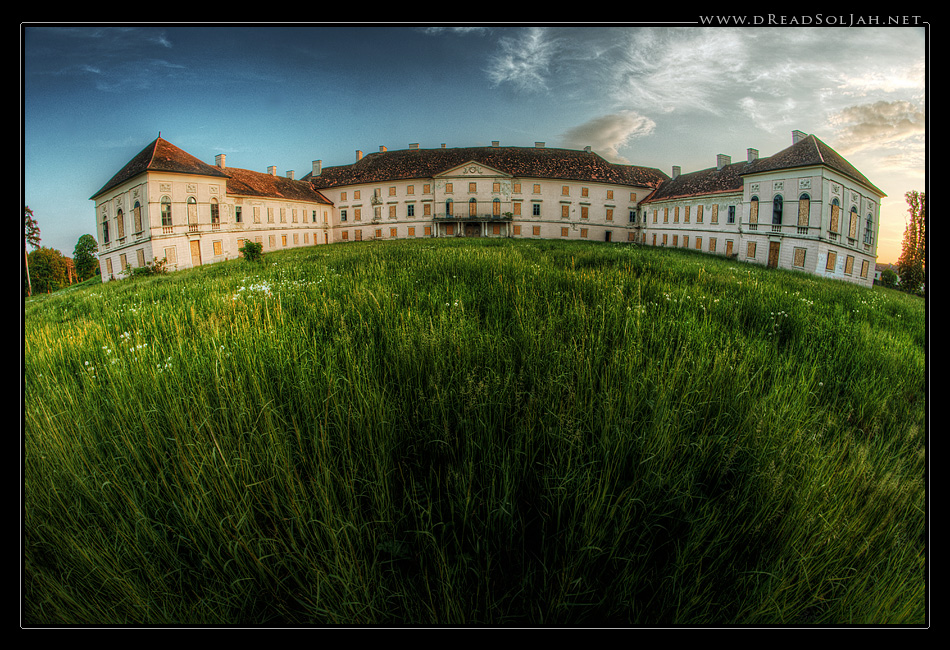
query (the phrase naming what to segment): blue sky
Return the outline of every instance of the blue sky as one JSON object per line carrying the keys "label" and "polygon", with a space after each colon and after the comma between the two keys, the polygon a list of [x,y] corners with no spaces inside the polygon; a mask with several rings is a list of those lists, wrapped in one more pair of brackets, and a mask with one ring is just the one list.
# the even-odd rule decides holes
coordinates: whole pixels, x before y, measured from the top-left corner
{"label": "blue sky", "polygon": [[94,206],[88,197],[158,135],[212,165],[216,154],[226,153],[228,165],[264,172],[269,165],[304,176],[318,158],[326,166],[352,163],[357,150],[401,149],[418,142],[420,147],[501,145],[582,148],[588,145],[609,160],[670,170],[675,164],[687,172],[714,166],[719,152],[743,161],[750,146],[767,157],[790,145],[793,129],[813,133],[842,154],[888,195],[882,205],[879,262],[896,262],[905,225],[907,190],[925,191],[927,44],[925,27],[703,27],[692,25],[426,27],[422,26],[307,26],[35,25],[22,28],[23,200],[39,221],[43,243],[70,256],[80,235],[94,232]]}

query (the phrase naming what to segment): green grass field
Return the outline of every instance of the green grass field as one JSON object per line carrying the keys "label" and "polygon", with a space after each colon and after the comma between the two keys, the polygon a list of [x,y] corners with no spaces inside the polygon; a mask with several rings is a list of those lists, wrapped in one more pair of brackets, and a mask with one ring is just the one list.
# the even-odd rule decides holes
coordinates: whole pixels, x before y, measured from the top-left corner
{"label": "green grass field", "polygon": [[237,260],[167,275],[82,287],[28,300],[25,309],[23,409],[23,621],[27,624],[263,624],[498,625],[921,624],[925,622],[926,313],[921,299],[692,252],[598,243],[491,240],[418,240],[322,246],[268,254],[260,265]]}

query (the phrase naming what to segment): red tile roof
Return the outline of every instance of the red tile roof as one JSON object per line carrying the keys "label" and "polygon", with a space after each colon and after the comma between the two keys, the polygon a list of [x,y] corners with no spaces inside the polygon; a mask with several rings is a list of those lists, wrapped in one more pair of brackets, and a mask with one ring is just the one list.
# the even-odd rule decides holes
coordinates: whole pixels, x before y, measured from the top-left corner
{"label": "red tile roof", "polygon": [[417,178],[431,178],[471,161],[488,166],[517,178],[539,178],[610,183],[614,184],[653,188],[669,179],[667,175],[656,169],[608,162],[596,153],[565,149],[491,146],[481,147],[394,150],[368,154],[354,164],[322,168],[320,176],[304,175],[318,189],[358,184]]}
{"label": "red tile roof", "polygon": [[226,177],[225,173],[217,167],[205,163],[161,138],[157,138],[134,157],[100,189],[90,198],[92,199],[126,181],[146,171],[157,171],[188,174],[196,174],[209,176]]}
{"label": "red tile roof", "polygon": [[238,168],[222,168],[205,163],[165,140],[158,138],[140,152],[90,198],[94,198],[143,172],[154,171],[211,176],[226,179],[227,191],[228,195],[256,196],[289,200],[296,200],[330,204],[329,200],[307,182]]}

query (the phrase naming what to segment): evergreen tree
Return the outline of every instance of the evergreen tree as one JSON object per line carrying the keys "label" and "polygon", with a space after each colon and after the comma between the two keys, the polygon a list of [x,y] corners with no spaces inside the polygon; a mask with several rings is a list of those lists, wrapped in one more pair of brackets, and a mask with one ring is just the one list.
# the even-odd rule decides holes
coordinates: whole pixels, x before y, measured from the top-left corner
{"label": "evergreen tree", "polygon": [[898,262],[898,274],[900,278],[901,287],[906,291],[918,293],[925,279],[926,259],[926,210],[925,193],[913,191],[905,194],[908,205],[908,210],[910,217],[905,230],[902,247],[902,255]]}

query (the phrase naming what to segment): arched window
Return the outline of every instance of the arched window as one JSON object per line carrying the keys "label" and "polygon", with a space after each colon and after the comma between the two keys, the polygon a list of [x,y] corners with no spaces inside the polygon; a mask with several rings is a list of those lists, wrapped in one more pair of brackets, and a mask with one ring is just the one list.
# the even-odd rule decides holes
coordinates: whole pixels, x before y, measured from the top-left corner
{"label": "arched window", "polygon": [[494,198],[492,204],[492,214],[496,217],[500,216],[500,199]]}
{"label": "arched window", "polygon": [[213,225],[220,224],[219,209],[218,200],[215,198],[211,198],[210,206],[211,214],[211,221]]}
{"label": "arched window", "polygon": [[161,219],[163,227],[172,227],[172,215],[171,202],[169,196],[163,196],[160,201],[161,207]]}
{"label": "arched window", "polygon": [[452,199],[447,199],[445,203],[445,216],[453,216],[453,203]]}
{"label": "arched window", "polygon": [[110,236],[108,216],[106,212],[103,212],[102,217],[102,241],[105,245],[110,242]]}
{"label": "arched window", "polygon": [[198,227],[198,217],[197,202],[194,196],[187,199],[187,210],[189,229],[191,231],[197,231]]}
{"label": "arched window", "polygon": [[477,204],[475,198],[471,198],[469,201],[469,216],[476,217],[477,209]]}
{"label": "arched window", "polygon": [[773,199],[773,206],[772,225],[781,225],[783,213],[783,197],[780,195],[776,195]]}
{"label": "arched window", "polygon": [[143,228],[142,220],[141,207],[140,203],[136,201],[133,207],[133,213],[134,231],[137,233],[141,232]]}
{"label": "arched window", "polygon": [[116,219],[116,235],[118,239],[122,239],[125,235],[124,230],[124,217],[123,212],[120,208],[116,214],[115,221]]}
{"label": "arched window", "polygon": [[799,234],[806,234],[809,225],[810,205],[810,197],[807,193],[803,193],[799,198],[798,215],[798,230]]}
{"label": "arched window", "polygon": [[838,199],[836,198],[832,200],[829,228],[829,231],[832,235],[832,239],[836,239],[839,232],[840,224],[839,225],[840,217],[840,205]]}
{"label": "arched window", "polygon": [[749,222],[750,230],[756,230],[757,228],[759,208],[759,199],[757,196],[753,195],[750,200]]}
{"label": "arched window", "polygon": [[849,233],[848,235],[849,239],[856,239],[857,237],[858,219],[859,221],[858,214],[856,209],[857,208],[853,206],[850,211],[849,228]]}
{"label": "arched window", "polygon": [[871,213],[868,213],[866,220],[866,223],[864,237],[864,243],[868,245],[873,244],[874,233],[873,230],[873,217]]}

